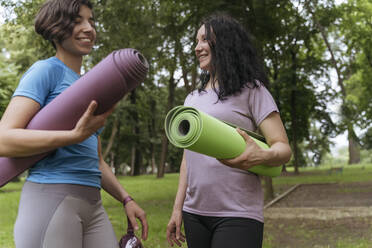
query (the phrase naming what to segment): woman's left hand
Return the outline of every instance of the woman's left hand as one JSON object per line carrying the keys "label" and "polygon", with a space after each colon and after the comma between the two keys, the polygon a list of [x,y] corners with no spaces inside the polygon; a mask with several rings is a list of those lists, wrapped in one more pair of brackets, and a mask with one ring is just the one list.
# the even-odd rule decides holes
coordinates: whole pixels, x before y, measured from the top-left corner
{"label": "woman's left hand", "polygon": [[237,128],[237,132],[243,137],[246,143],[246,147],[244,152],[240,155],[237,157],[230,159],[219,159],[220,162],[230,167],[235,168],[246,170],[247,170],[252,167],[252,166],[257,165],[262,161],[262,157],[263,149],[259,147],[253,139],[245,132]]}
{"label": "woman's left hand", "polygon": [[129,220],[131,223],[135,231],[136,231],[140,228],[139,227],[136,220],[137,217],[140,221],[142,226],[142,234],[141,239],[146,240],[148,236],[148,225],[145,211],[133,200],[128,202],[125,206],[125,211]]}

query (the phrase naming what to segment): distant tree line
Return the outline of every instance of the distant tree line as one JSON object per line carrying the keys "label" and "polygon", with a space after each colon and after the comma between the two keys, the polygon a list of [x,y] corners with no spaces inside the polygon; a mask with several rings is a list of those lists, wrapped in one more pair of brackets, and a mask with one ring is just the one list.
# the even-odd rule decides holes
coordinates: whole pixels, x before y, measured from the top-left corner
{"label": "distant tree line", "polygon": [[[319,165],[330,150],[331,138],[346,131],[348,139],[349,164],[360,163],[360,150],[372,149],[372,106],[370,98],[372,94],[372,3],[368,0],[350,0],[338,5],[330,0],[285,1],[277,0],[241,0],[231,1],[223,0],[203,1],[189,0],[181,1],[159,0],[95,0],[95,15],[98,38],[95,50],[84,62],[85,72],[114,50],[129,47],[138,49],[148,60],[151,66],[148,76],[142,84],[121,101],[107,123],[102,135],[104,158],[114,167],[117,174],[139,175],[145,173],[153,173],[162,178],[165,172],[178,172],[182,151],[169,144],[164,132],[164,119],[167,112],[174,106],[183,104],[184,97],[198,85],[200,72],[194,53],[195,35],[202,17],[217,11],[228,13],[238,19],[254,36],[254,41],[265,64],[271,83],[270,90],[276,100],[292,146],[293,158],[287,166],[293,166],[297,173],[300,166]],[[0,115],[2,114],[20,78],[27,68],[38,59],[43,59],[54,55],[54,49],[33,32],[33,19],[43,0],[0,0],[6,19],[0,28]],[[360,138],[356,133],[356,128],[367,130]],[[331,109],[329,105],[338,105],[338,109]]]}

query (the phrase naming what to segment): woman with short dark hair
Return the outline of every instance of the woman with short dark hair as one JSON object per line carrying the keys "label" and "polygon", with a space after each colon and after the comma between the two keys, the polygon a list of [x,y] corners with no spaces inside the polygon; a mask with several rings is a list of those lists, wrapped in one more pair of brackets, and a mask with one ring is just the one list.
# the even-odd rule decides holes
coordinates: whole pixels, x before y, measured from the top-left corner
{"label": "woman with short dark hair", "polygon": [[[55,43],[59,43],[70,36],[76,23],[76,20],[79,16],[80,5],[86,5],[89,9],[93,10],[93,4],[88,0],[82,0],[80,1],[48,1],[42,6],[37,15],[35,19],[35,31],[45,39],[51,42],[54,48],[56,48]],[[91,25],[94,27],[94,13],[92,13]]]}
{"label": "woman with short dark hair", "polygon": [[103,159],[101,153],[100,133],[106,119],[113,109],[99,115],[93,115],[98,104],[93,100],[73,130],[60,131],[24,129],[36,113],[72,84],[79,79],[83,56],[91,52],[96,39],[96,33],[92,5],[89,0],[48,0],[41,8],[36,18],[35,31],[52,43],[56,50],[55,56],[35,62],[23,76],[0,122],[0,156],[9,157],[24,157],[51,151],[55,151],[36,163],[30,170],[22,191],[17,218],[14,229],[15,244],[17,248],[38,248],[42,247],[65,248],[111,248],[118,247],[118,242],[106,212],[102,205],[100,191],[101,187],[124,205],[125,212],[135,230],[139,229],[136,218],[142,223],[142,238],[147,239],[148,227],[145,213],[127,193]]}
{"label": "woman with short dark hair", "polygon": [[267,88],[268,81],[249,34],[240,23],[228,15],[218,14],[208,17],[202,21],[196,37],[195,53],[202,71],[200,88],[187,96],[184,105],[196,108],[214,117],[251,131],[261,131],[270,147],[269,149],[262,149],[244,132],[237,129],[246,142],[246,149],[240,156],[226,160],[220,160],[185,149],[181,164],[179,185],[171,217],[167,227],[167,237],[169,244],[181,246],[185,240],[185,236],[180,232],[183,221],[187,242],[188,248],[218,248],[235,247],[258,248],[262,246],[263,234],[263,197],[259,176],[247,170],[256,165],[280,166],[291,158],[291,151],[285,131],[275,102]]}

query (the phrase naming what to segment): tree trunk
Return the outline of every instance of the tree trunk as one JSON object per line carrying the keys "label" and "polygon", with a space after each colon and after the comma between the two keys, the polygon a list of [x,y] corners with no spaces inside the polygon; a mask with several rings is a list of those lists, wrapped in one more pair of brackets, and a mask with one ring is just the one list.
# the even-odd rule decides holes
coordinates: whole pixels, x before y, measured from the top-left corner
{"label": "tree trunk", "polygon": [[141,174],[142,162],[142,152],[139,148],[138,150],[138,146],[135,146],[135,150],[134,163],[133,176],[137,176]]}
{"label": "tree trunk", "polygon": [[[110,152],[114,143],[115,137],[116,137],[120,136],[118,134],[117,136],[119,128],[118,127],[120,122],[120,118],[117,117],[120,116],[120,112],[119,113],[114,117],[113,126],[111,132],[111,134],[107,145],[102,155],[104,160]],[[124,101],[126,100],[128,95],[125,95],[123,99],[120,101]],[[119,110],[120,111],[120,108]]]}
{"label": "tree trunk", "polygon": [[292,128],[291,126],[292,134],[292,139],[294,163],[293,165],[295,174],[299,174],[298,165],[299,165],[298,152],[297,130],[297,125],[295,109],[296,107],[295,102],[296,104],[296,92],[293,90],[291,93],[291,106],[292,104],[291,110]]}
{"label": "tree trunk", "polygon": [[160,162],[158,168],[157,174],[157,178],[161,178],[164,177],[165,168],[166,158],[168,150],[168,140],[165,134],[165,132],[162,136],[162,149],[160,158]]}
{"label": "tree trunk", "polygon": [[176,39],[175,42],[175,46],[177,55],[178,55],[181,67],[182,74],[182,78],[184,82],[184,87],[186,88],[187,92],[190,92],[191,88],[190,82],[187,76],[188,72],[186,68],[186,63],[185,56],[183,53],[182,48],[183,50],[181,43],[179,39]]}
{"label": "tree trunk", "polygon": [[[142,160],[142,152],[140,146],[139,140],[140,130],[137,124],[134,128],[134,132],[137,138],[132,148],[132,163],[131,167],[132,167],[131,173],[132,171],[132,176],[137,176],[141,174]],[[138,117],[137,120],[138,122]]]}
{"label": "tree trunk", "polygon": [[156,170],[157,165],[156,164],[156,155],[155,157],[156,151],[155,146],[153,143],[151,146],[151,173],[154,174]]}
{"label": "tree trunk", "polygon": [[[142,154],[140,148],[140,140],[139,142],[140,136],[140,129],[138,124],[139,122],[138,112],[135,110],[131,112],[132,120],[133,118],[133,123],[135,123],[133,130],[134,135],[136,138],[132,147],[131,171],[131,175],[134,176],[140,175],[141,171],[140,172],[142,165]],[[131,105],[136,106],[136,90],[133,90],[130,96]]]}
{"label": "tree trunk", "polygon": [[151,169],[151,174],[154,174],[156,170],[156,142],[154,141],[151,142],[151,141],[152,140],[156,140],[157,138],[156,125],[156,115],[155,117],[156,109],[156,104],[157,104],[155,100],[151,98],[149,98],[150,109],[152,114],[151,119],[148,125],[149,133],[151,138],[150,142],[150,151],[151,157],[149,165],[150,165]]}
{"label": "tree trunk", "polygon": [[349,165],[353,164],[357,164],[360,163],[360,150],[358,142],[356,141],[356,137],[352,127],[348,131],[348,142],[349,158],[348,163]]}
{"label": "tree trunk", "polygon": [[136,157],[135,159],[136,153],[136,147],[137,146],[133,145],[131,151],[131,166],[130,175],[133,176],[134,176],[134,171],[135,163]]}
{"label": "tree trunk", "polygon": [[197,68],[195,65],[192,69],[192,73],[191,77],[192,77],[191,82],[192,86],[191,84],[191,89],[195,89],[196,88],[197,76],[198,78]]}
{"label": "tree trunk", "polygon": [[265,193],[264,191],[265,196],[265,200],[270,200],[274,198],[274,193],[272,181],[272,178],[267,176],[262,177],[264,178],[265,184]]}
{"label": "tree trunk", "polygon": [[298,170],[299,162],[298,146],[298,142],[297,133],[298,128],[297,121],[297,90],[296,92],[297,86],[297,66],[296,53],[295,51],[291,51],[292,59],[292,80],[291,101],[291,112],[292,128],[291,126],[292,136],[293,153],[294,159],[294,170],[295,174],[299,174],[299,168]]}
{"label": "tree trunk", "polygon": [[[164,130],[163,129],[162,140],[162,150],[161,155],[160,162],[158,166],[157,178],[161,178],[164,177],[166,159],[168,150],[168,143],[169,143]],[[175,82],[174,76],[175,68],[173,68],[170,72],[170,76],[168,84],[168,101],[167,112],[174,106],[175,90],[176,85]]]}
{"label": "tree trunk", "polygon": [[108,143],[105,149],[103,155],[102,153],[103,160],[105,160],[108,154],[109,154],[114,142],[114,140],[116,136],[118,129],[118,119],[119,118],[115,117],[112,128],[110,137],[108,141]]}
{"label": "tree trunk", "polygon": [[[123,172],[122,170],[121,172],[120,163],[120,143],[118,142],[116,142],[115,151],[114,151],[112,156],[114,159],[115,176],[116,175],[126,174],[125,173],[125,167]],[[117,129],[115,137],[119,140],[120,140],[120,135],[121,121],[119,118],[117,121]],[[113,139],[114,141],[114,138]]]}

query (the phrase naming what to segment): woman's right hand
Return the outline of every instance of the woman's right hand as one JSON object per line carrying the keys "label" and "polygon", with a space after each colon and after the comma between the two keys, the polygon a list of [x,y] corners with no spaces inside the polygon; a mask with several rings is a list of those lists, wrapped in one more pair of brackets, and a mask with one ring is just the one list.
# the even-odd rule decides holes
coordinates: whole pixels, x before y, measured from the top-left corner
{"label": "woman's right hand", "polygon": [[185,237],[183,233],[181,232],[182,222],[182,211],[180,210],[173,210],[172,215],[167,226],[167,233],[166,231],[168,243],[173,247],[175,242],[179,247],[183,246],[181,242],[185,242]]}
{"label": "woman's right hand", "polygon": [[73,134],[77,141],[77,143],[84,141],[86,139],[90,136],[100,128],[103,127],[108,116],[113,112],[116,105],[115,105],[110,109],[104,113],[99,115],[94,115],[94,113],[98,105],[96,101],[93,100],[89,105],[86,110],[77,123],[74,129],[72,130]]}

